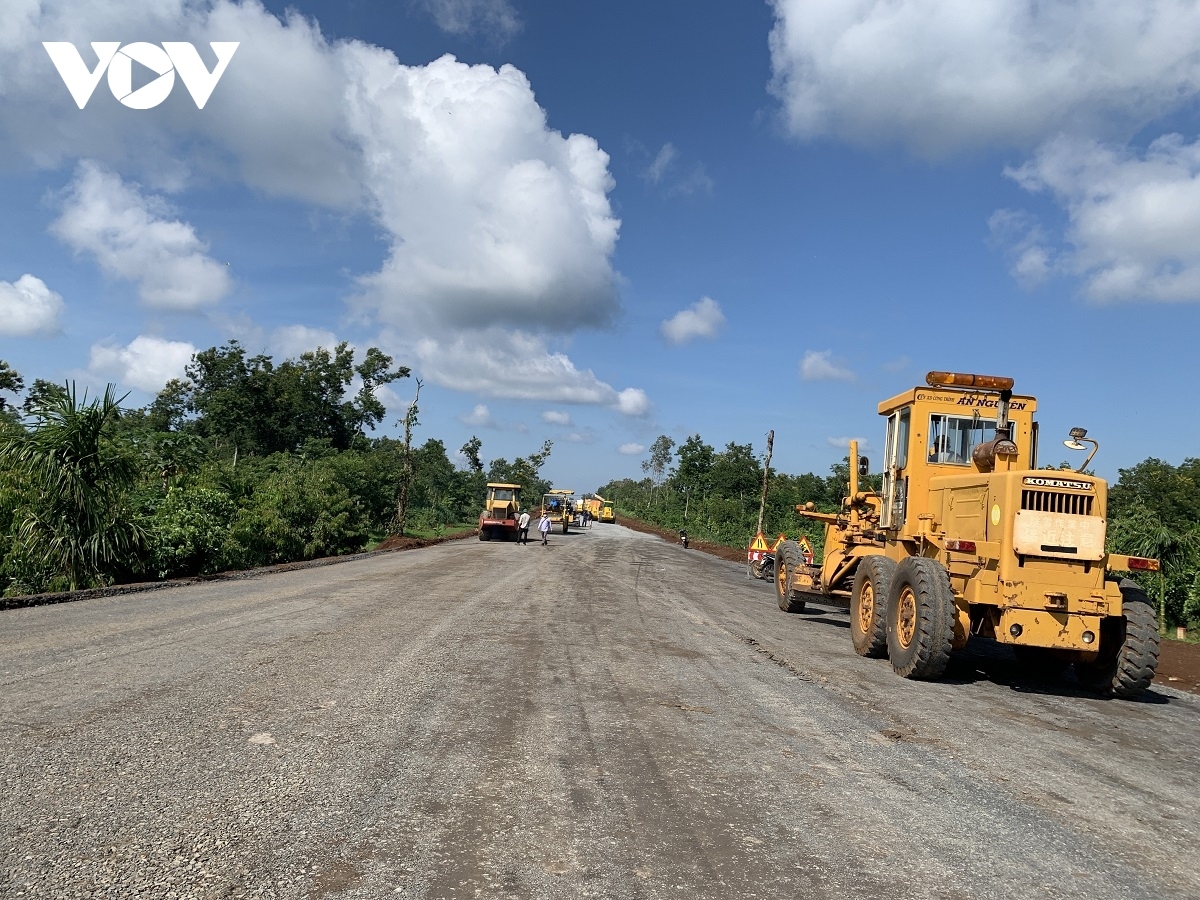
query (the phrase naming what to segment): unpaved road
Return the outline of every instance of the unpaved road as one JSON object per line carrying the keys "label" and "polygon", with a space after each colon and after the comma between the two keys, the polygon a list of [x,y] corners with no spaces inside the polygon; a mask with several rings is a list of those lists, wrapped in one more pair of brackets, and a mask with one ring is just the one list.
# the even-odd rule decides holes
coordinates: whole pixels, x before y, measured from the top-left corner
{"label": "unpaved road", "polygon": [[886,662],[859,659],[850,648],[845,611],[832,607],[796,617],[779,612],[769,583],[746,580],[744,569],[617,526],[596,526],[584,534],[553,535],[550,548],[464,541],[305,571],[0,613],[0,895],[41,897],[322,897],[500,898],[571,897],[1183,898],[1200,896],[1195,849],[1200,843],[1200,699],[1157,688],[1139,702],[1104,701],[1075,691],[1069,681],[1048,687],[1017,680],[1011,658],[995,645],[957,656],[943,683],[913,683],[895,677]]}

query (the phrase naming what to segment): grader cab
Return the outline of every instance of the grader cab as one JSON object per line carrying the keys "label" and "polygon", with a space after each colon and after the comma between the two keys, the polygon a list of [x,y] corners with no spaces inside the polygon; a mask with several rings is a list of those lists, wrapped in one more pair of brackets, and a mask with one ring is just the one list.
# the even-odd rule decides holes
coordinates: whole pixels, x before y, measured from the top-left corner
{"label": "grader cab", "polygon": [[[782,543],[776,553],[776,589],[781,610],[802,612],[808,594],[849,600],[852,643],[860,656],[888,657],[898,675],[934,679],[944,673],[950,654],[975,636],[1013,645],[1019,658],[1046,674],[1073,665],[1079,681],[1095,690],[1127,698],[1143,691],[1154,677],[1160,639],[1154,608],[1138,584],[1115,573],[1158,569],[1157,560],[1105,553],[1107,482],[1079,471],[1037,469],[1036,399],[1012,394],[1013,379],[930,371],[926,384],[882,402],[877,411],[887,419],[881,492],[860,489],[870,465],[851,441],[849,491],[838,513],[817,513],[810,502],[796,508],[801,514],[826,524],[824,559],[819,565],[806,565],[795,542]],[[1083,449],[1086,431],[1073,428],[1067,447]]]}

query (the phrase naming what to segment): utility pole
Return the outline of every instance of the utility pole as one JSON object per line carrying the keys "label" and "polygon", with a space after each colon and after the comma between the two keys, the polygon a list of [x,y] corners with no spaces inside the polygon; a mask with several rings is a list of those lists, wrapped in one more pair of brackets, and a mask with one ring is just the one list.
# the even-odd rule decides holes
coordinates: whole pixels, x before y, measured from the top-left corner
{"label": "utility pole", "polygon": [[773,429],[767,434],[767,440],[766,457],[764,467],[763,483],[758,520],[757,529],[756,533],[761,533],[764,525],[765,503],[767,495],[770,465],[773,449]]}
{"label": "utility pole", "polygon": [[422,379],[415,379],[416,389],[414,399],[408,410],[404,421],[405,425],[405,438],[403,464],[397,514],[398,532],[400,536],[404,536],[407,522],[407,512],[408,492],[413,473],[411,458],[411,443],[413,427],[418,423],[418,402],[420,390],[423,385]]}

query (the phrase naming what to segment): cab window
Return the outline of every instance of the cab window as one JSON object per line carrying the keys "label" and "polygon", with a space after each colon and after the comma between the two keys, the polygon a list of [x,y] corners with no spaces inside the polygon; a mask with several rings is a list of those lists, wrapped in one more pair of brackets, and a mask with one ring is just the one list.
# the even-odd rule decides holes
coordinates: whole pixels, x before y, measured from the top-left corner
{"label": "cab window", "polygon": [[910,410],[906,408],[900,411],[898,425],[895,465],[898,469],[904,469],[907,465],[909,434]]}
{"label": "cab window", "polygon": [[972,449],[979,444],[994,440],[996,431],[996,420],[934,414],[930,418],[929,433],[928,462],[941,464],[970,465]]}

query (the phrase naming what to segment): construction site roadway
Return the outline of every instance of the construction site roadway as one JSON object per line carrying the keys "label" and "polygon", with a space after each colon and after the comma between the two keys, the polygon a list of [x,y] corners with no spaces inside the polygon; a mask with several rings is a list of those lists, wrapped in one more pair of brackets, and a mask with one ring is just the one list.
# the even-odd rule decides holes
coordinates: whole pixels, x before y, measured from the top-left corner
{"label": "construction site roadway", "polygon": [[748,580],[744,568],[614,524],[551,535],[549,547],[463,540],[315,569],[0,612],[0,897],[808,898],[1192,898],[1200,896],[1200,698],[1157,685],[1136,702],[1099,699],[1066,679],[1051,685],[1023,679],[1007,649],[986,642],[955,655],[945,679],[931,683],[900,680],[886,661],[861,659],[851,650],[846,609],[820,604],[797,616],[778,611],[771,583]]}

